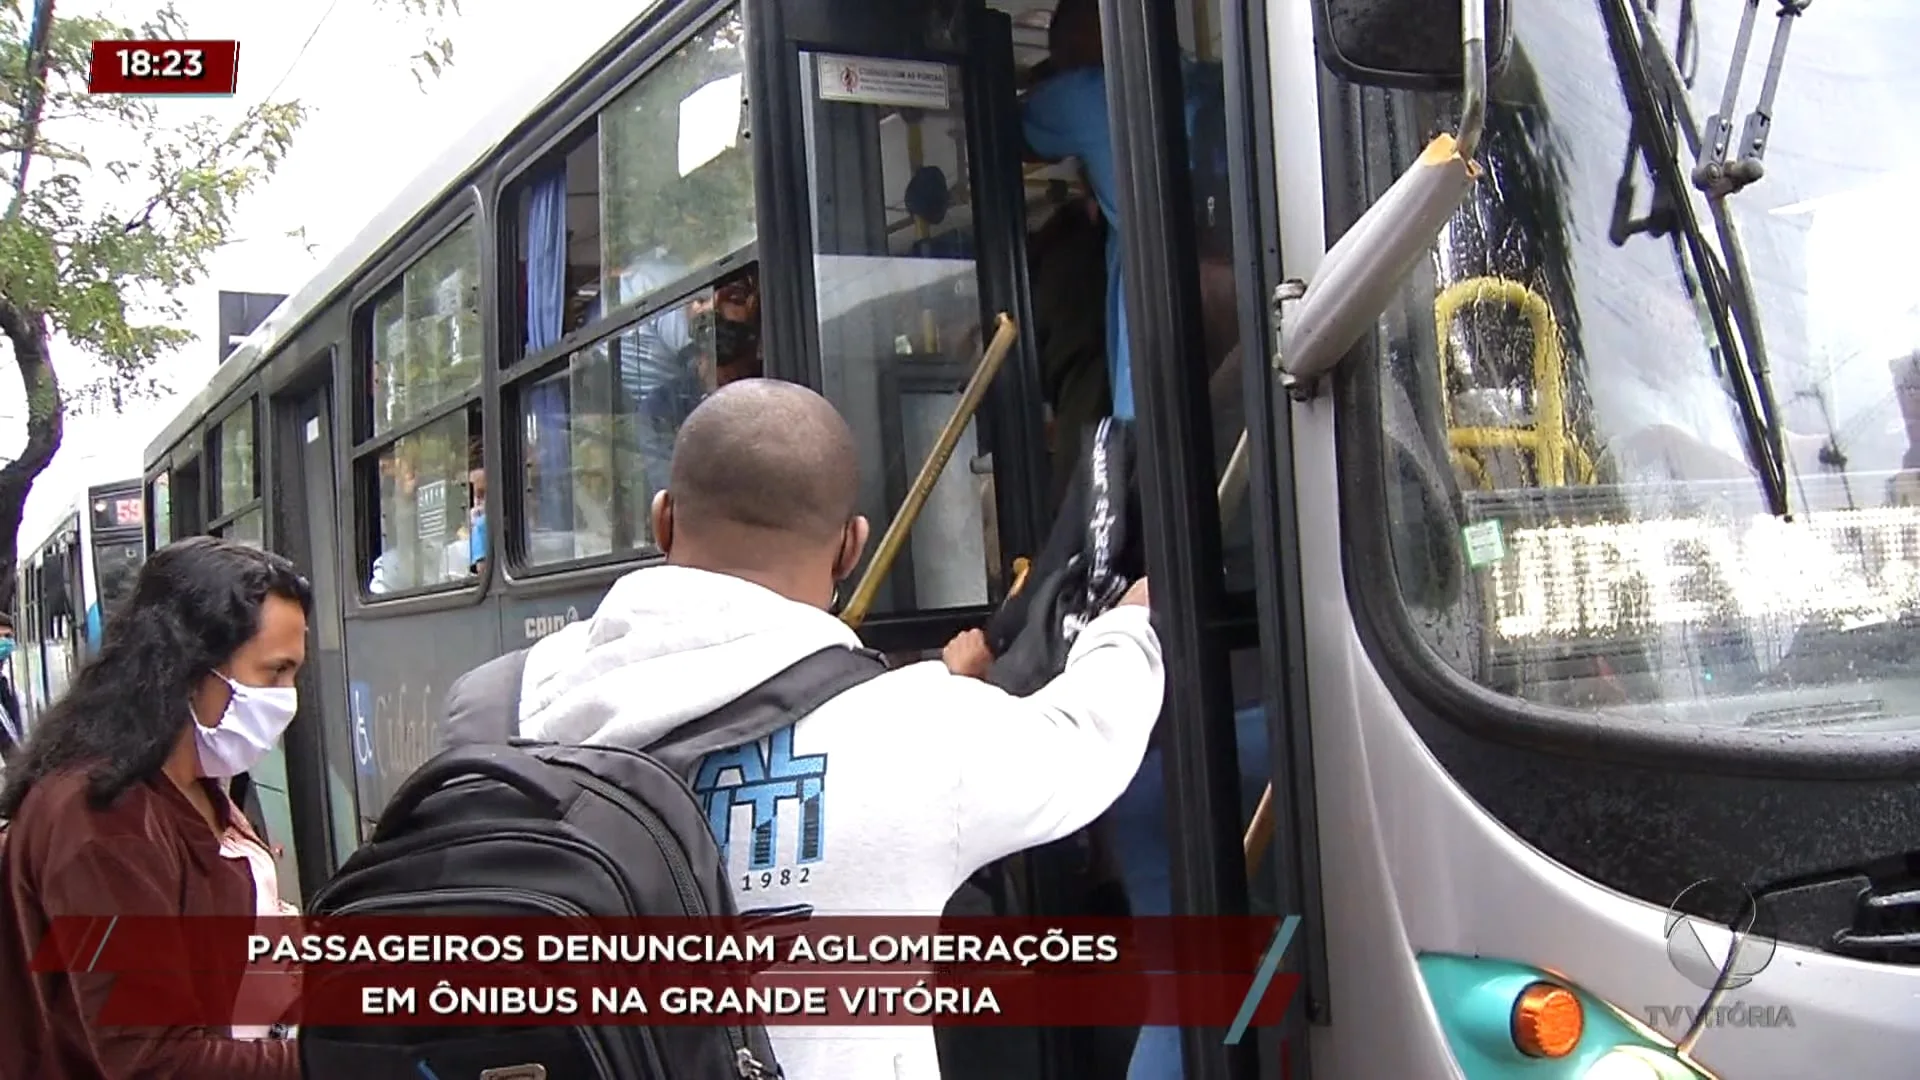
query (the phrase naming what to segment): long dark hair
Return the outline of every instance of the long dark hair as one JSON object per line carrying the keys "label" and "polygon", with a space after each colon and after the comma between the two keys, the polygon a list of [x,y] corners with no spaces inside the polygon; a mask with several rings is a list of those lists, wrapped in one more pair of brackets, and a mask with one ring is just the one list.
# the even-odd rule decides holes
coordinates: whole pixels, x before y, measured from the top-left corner
{"label": "long dark hair", "polygon": [[132,591],[107,622],[98,656],[81,668],[69,689],[32,728],[19,755],[8,767],[6,788],[0,792],[0,819],[14,814],[34,784],[57,770],[84,763],[90,766],[89,796],[97,808],[110,804],[132,785],[158,772],[173,751],[184,725],[193,722],[188,700],[199,681],[257,633],[261,606],[270,594],[296,602],[310,615],[313,599],[309,583],[285,557],[231,541],[202,536],[184,539],[156,551],[140,570]]}

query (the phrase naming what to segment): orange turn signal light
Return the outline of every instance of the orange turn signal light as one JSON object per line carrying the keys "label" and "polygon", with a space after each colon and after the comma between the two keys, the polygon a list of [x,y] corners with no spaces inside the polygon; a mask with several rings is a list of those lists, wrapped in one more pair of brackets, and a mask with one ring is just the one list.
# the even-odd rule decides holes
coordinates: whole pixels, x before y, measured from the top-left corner
{"label": "orange turn signal light", "polygon": [[1565,986],[1543,981],[1530,984],[1517,997],[1512,1014],[1512,1034],[1516,1048],[1529,1057],[1554,1059],[1566,1057],[1577,1048],[1584,1029],[1584,1012],[1578,997]]}

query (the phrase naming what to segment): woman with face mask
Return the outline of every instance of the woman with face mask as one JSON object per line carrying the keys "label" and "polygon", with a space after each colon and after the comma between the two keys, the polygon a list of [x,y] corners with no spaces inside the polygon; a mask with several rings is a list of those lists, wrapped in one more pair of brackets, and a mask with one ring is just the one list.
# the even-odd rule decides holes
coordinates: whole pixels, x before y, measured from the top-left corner
{"label": "woman with face mask", "polygon": [[[123,1077],[291,1080],[300,1076],[297,1045],[280,1031],[216,1025],[161,1028],[112,1027],[94,1022],[117,976],[104,973],[34,973],[29,964],[57,917],[284,915],[272,857],[227,796],[230,779],[250,770],[277,745],[297,710],[295,679],[304,661],[311,587],[287,559],[249,546],[197,536],[156,551],[105,629],[101,651],[31,731],[0,792],[0,820],[12,819],[0,839],[0,992],[9,1031],[0,1041],[0,1077],[116,1080]],[[238,1001],[241,956],[230,971],[193,978],[194,995],[211,1017],[230,1016],[226,1003]]]}

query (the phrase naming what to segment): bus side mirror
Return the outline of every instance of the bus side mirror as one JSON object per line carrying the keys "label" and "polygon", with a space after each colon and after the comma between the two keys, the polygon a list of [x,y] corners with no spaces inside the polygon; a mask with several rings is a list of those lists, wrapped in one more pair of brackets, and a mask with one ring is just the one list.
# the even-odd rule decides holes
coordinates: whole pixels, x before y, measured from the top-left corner
{"label": "bus side mirror", "polygon": [[[1321,62],[1339,78],[1357,85],[1432,92],[1460,92],[1466,81],[1462,49],[1461,0],[1313,0],[1316,46]],[[1467,0],[1485,3],[1486,54],[1488,73],[1497,73],[1507,59],[1511,42],[1509,0]]]}

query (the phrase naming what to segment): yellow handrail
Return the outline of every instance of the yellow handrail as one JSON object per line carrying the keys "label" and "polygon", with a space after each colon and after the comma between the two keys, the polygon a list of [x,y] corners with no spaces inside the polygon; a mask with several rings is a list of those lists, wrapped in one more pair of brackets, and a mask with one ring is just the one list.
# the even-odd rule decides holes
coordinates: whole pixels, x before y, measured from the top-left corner
{"label": "yellow handrail", "polygon": [[[1499,276],[1469,278],[1447,288],[1435,299],[1435,325],[1441,360],[1442,404],[1450,448],[1456,462],[1473,464],[1467,469],[1485,484],[1491,479],[1475,451],[1509,449],[1531,454],[1536,480],[1541,486],[1563,487],[1571,474],[1580,483],[1593,483],[1594,465],[1569,428],[1565,399],[1565,370],[1558,325],[1548,301],[1526,285]],[[1485,303],[1502,303],[1519,308],[1528,320],[1533,343],[1534,416],[1531,425],[1490,425],[1455,427],[1452,395],[1448,386],[1453,351],[1450,332],[1454,320],[1464,308]]]}

